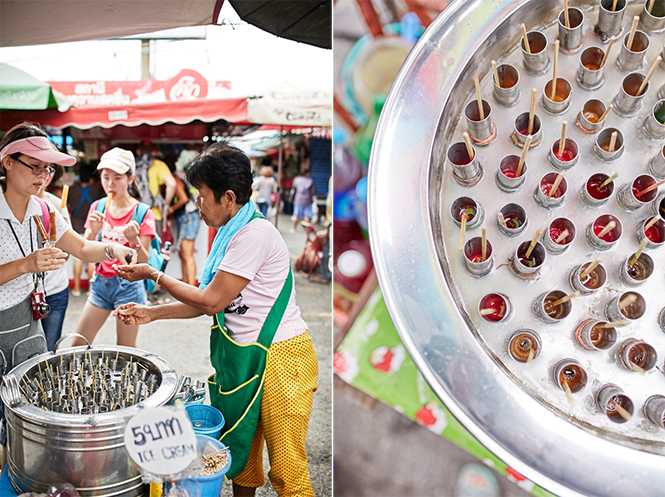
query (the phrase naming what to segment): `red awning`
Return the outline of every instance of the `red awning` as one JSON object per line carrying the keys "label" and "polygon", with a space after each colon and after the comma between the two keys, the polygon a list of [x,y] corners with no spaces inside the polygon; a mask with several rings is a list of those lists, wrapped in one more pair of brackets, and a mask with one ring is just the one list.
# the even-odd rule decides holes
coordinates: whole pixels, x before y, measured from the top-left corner
{"label": "red awning", "polygon": [[0,129],[6,131],[16,124],[26,120],[57,128],[72,126],[81,129],[87,129],[97,126],[108,128],[120,125],[131,127],[146,124],[155,126],[170,122],[178,124],[186,124],[195,120],[206,122],[214,122],[221,119],[234,123],[247,122],[247,98],[242,98],[217,100],[203,99],[179,102],[163,102],[151,104],[99,107],[74,108],[62,113],[54,109],[50,109],[42,111],[1,111],[0,116]]}

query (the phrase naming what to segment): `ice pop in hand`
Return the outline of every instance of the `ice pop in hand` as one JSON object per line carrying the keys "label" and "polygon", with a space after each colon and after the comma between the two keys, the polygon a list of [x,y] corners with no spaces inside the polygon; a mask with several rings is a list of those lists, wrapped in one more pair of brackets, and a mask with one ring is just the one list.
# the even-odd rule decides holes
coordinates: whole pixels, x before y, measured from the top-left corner
{"label": "ice pop in hand", "polygon": [[56,221],[56,216],[55,211],[50,211],[49,214],[50,223],[49,236],[49,241],[53,243],[57,242]]}

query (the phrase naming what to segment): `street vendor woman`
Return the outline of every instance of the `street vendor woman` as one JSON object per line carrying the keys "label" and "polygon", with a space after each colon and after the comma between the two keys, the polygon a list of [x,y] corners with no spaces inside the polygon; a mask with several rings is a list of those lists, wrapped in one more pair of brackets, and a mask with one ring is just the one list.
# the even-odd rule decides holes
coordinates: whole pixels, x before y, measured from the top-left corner
{"label": "street vendor woman", "polygon": [[[53,163],[72,167],[76,159],[55,149],[42,129],[28,123],[22,123],[9,130],[0,142],[0,373],[4,375],[21,362],[47,350],[40,320],[48,314],[48,307],[44,300],[44,272],[60,269],[69,253],[86,262],[97,262],[109,259],[121,259],[133,265],[137,259],[135,250],[113,243],[106,244],[86,240],[72,230],[60,213],[37,196],[49,177],[54,174]],[[0,442],[5,445],[4,430],[0,430]],[[4,420],[4,410],[0,402],[0,415]]]}
{"label": "street vendor woman", "polygon": [[202,272],[199,288],[194,288],[145,264],[116,267],[117,274],[131,281],[149,278],[161,285],[180,302],[154,307],[126,303],[113,313],[128,323],[141,324],[159,319],[192,318],[205,314],[213,316],[210,340],[210,357],[216,373],[208,379],[212,405],[220,409],[226,418],[221,439],[231,450],[232,466],[226,476],[233,480],[234,496],[254,495],[255,488],[265,483],[262,461],[263,441],[267,444],[270,463],[269,479],[279,496],[314,496],[308,470],[305,443],[314,392],[317,388],[318,364],[309,334],[295,301],[295,291],[287,247],[276,228],[259,213],[250,198],[252,177],[249,159],[240,150],[215,144],[193,161],[187,172],[187,179],[199,192],[197,203],[201,217],[208,226],[219,229]]}

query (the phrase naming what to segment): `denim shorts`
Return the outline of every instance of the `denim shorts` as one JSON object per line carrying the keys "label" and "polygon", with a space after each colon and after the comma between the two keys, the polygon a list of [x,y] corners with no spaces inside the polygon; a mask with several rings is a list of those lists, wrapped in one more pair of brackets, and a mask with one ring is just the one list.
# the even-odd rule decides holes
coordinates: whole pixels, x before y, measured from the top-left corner
{"label": "denim shorts", "polygon": [[110,311],[114,310],[121,305],[128,303],[135,303],[143,305],[147,305],[147,296],[144,281],[130,282],[119,277],[103,277],[95,273],[91,283],[90,295],[88,297],[87,301],[96,307]]}
{"label": "denim shorts", "polygon": [[200,219],[198,211],[188,213],[184,211],[176,217],[176,221],[179,232],[178,236],[179,240],[187,239],[188,240],[195,240],[198,234],[200,226]]}
{"label": "denim shorts", "polygon": [[311,205],[307,206],[294,205],[294,216],[299,219],[306,218],[311,219],[313,216],[312,209]]}

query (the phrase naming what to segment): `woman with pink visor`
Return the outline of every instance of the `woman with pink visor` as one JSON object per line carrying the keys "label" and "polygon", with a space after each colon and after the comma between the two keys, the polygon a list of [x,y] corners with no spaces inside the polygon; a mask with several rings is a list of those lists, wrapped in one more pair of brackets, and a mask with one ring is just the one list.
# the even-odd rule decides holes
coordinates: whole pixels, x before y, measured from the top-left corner
{"label": "woman with pink visor", "polygon": [[[21,123],[8,131],[0,141],[0,376],[8,373],[12,368],[31,357],[46,352],[46,342],[40,321],[50,311],[44,299],[44,272],[60,269],[69,253],[86,262],[98,262],[110,259],[119,259],[135,265],[137,258],[136,251],[117,243],[103,243],[86,240],[75,232],[60,214],[37,196],[47,180],[55,172],[51,164],[74,166],[76,159],[55,149],[42,129],[29,123]],[[4,430],[0,430],[0,444],[5,445]],[[4,420],[4,409],[0,401],[0,419]],[[41,235],[40,223],[46,231]]]}

